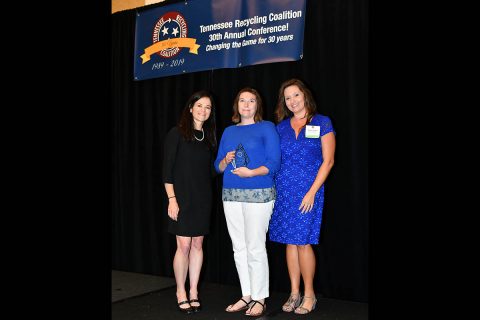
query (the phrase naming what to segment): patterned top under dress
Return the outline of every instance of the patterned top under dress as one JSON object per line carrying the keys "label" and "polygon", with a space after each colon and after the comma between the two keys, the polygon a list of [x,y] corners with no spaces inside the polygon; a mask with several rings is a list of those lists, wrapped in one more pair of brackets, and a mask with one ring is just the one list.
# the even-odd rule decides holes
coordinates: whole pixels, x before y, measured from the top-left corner
{"label": "patterned top under dress", "polygon": [[[249,202],[264,203],[275,200],[274,175],[278,171],[280,164],[280,157],[279,138],[274,124],[269,121],[261,121],[256,123],[247,125],[234,125],[227,127],[222,135],[215,164],[216,171],[220,172],[219,165],[229,151],[236,150],[235,161],[228,165],[223,174],[222,200],[226,201]],[[269,173],[266,175],[247,178],[243,178],[236,175],[231,172],[235,167],[244,166],[250,169],[258,168],[263,165],[269,169]]]}

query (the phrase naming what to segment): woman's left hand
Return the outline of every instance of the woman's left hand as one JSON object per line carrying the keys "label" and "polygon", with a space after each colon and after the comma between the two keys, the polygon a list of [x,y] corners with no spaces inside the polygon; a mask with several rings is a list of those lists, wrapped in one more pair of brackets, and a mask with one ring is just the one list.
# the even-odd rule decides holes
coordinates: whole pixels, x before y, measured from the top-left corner
{"label": "woman's left hand", "polygon": [[299,210],[301,210],[301,214],[302,213],[310,212],[313,208],[315,200],[315,193],[311,193],[310,191],[308,192],[307,192],[302,200]]}
{"label": "woman's left hand", "polygon": [[236,175],[244,178],[247,177],[252,177],[252,170],[246,167],[239,167],[233,170],[232,169],[232,173]]}

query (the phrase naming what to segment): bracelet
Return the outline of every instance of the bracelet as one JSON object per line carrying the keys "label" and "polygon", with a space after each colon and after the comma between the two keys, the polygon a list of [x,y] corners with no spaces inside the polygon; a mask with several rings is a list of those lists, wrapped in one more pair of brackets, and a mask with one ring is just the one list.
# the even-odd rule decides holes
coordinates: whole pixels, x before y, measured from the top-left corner
{"label": "bracelet", "polygon": [[226,166],[227,165],[228,165],[226,158],[226,155],[223,160],[224,160]]}
{"label": "bracelet", "polygon": [[177,196],[173,195],[175,196],[168,197],[168,199],[175,198]]}

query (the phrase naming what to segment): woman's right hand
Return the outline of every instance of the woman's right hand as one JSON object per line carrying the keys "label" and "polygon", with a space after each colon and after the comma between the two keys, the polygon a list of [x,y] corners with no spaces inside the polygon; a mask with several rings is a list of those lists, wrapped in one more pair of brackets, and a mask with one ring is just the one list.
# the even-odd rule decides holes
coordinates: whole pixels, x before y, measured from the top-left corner
{"label": "woman's right hand", "polygon": [[226,165],[229,165],[227,164],[231,163],[235,156],[235,150],[228,152],[227,153],[224,159]]}
{"label": "woman's right hand", "polygon": [[176,198],[172,198],[170,199],[169,200],[168,211],[168,215],[172,220],[177,221],[178,217],[179,209],[178,202],[177,204]]}
{"label": "woman's right hand", "polygon": [[300,209],[302,214],[305,213],[312,211],[315,201],[315,196],[316,192],[308,191],[310,192],[307,192],[302,200],[301,204],[299,208]]}

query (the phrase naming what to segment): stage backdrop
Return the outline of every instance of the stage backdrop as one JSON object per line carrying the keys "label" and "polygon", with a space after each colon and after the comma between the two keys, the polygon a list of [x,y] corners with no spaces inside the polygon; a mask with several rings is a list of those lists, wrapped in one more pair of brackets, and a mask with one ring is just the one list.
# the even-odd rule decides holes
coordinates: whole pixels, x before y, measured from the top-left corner
{"label": "stage backdrop", "polygon": [[134,79],[138,80],[212,69],[241,67],[257,64],[297,60],[302,58],[305,9],[305,0],[262,0],[214,0],[210,1],[198,0],[192,0],[183,2],[165,5],[138,12],[136,21],[134,65]]}
{"label": "stage backdrop", "polygon": [[[264,118],[272,121],[280,84],[289,78],[297,77],[305,81],[311,88],[318,104],[318,112],[331,117],[336,133],[337,146],[334,166],[326,182],[325,199],[320,244],[314,247],[317,261],[314,285],[317,293],[326,297],[364,302],[368,301],[368,221],[369,217],[368,152],[368,19],[367,0],[307,0],[306,7],[303,56],[302,60],[254,65],[240,68],[225,68],[135,81],[133,68],[137,9],[112,14],[112,100],[112,269],[173,277],[172,261],[176,246],[175,237],[167,232],[167,201],[161,175],[163,146],[165,135],[176,123],[188,97],[196,90],[209,89],[215,94],[218,139],[231,121],[233,100],[238,90],[247,85],[259,90],[265,103]],[[212,210],[211,233],[205,238],[202,280],[226,284],[239,285],[231,243],[226,226],[221,199],[222,175],[215,179],[214,206]],[[289,283],[284,246],[267,241],[267,246],[270,269],[270,290],[284,291],[288,295]],[[165,4],[177,3],[168,0]]]}

